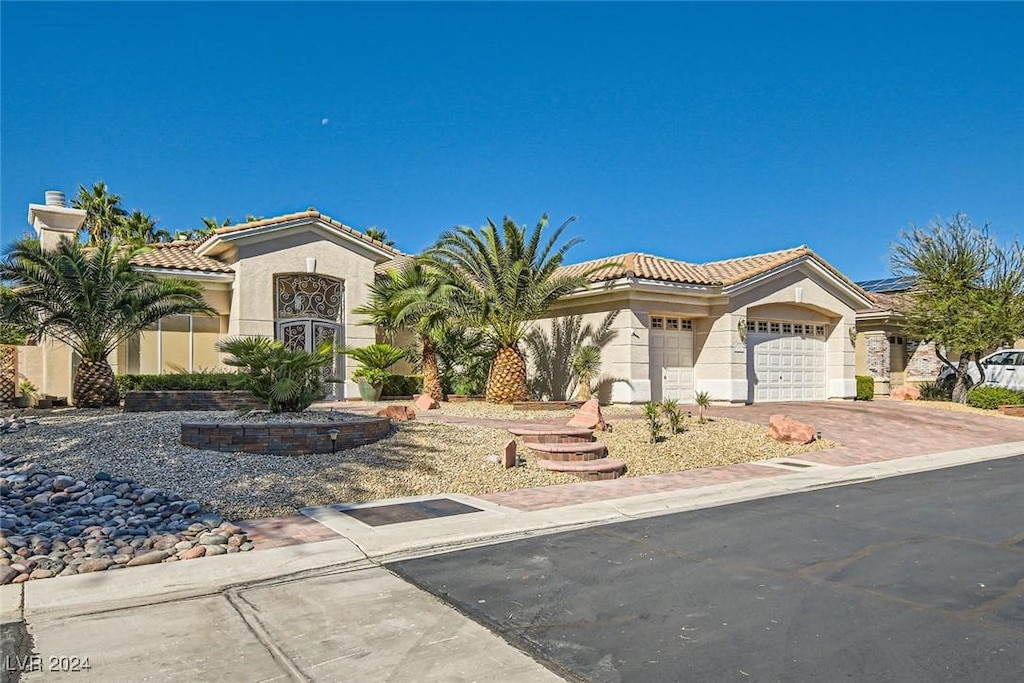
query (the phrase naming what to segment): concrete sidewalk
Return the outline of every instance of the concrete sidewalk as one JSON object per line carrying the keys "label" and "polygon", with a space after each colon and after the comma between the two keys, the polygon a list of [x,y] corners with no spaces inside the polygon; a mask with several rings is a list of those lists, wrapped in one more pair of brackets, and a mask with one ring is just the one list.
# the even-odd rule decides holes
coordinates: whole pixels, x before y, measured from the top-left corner
{"label": "concrete sidewalk", "polygon": [[[814,462],[794,470],[795,458],[760,463],[777,469],[779,475],[526,512],[467,496],[442,496],[478,510],[444,518],[371,526],[346,513],[346,505],[303,511],[338,534],[334,539],[200,560],[81,575],[0,587],[0,600],[5,644],[4,680],[15,680],[12,669],[29,665],[22,681],[73,680],[368,681],[372,680],[501,681],[558,680],[551,672],[479,625],[380,568],[383,562],[528,536],[707,507],[1024,454],[1024,441],[839,468]],[[71,673],[52,671],[49,666],[75,662],[59,658],[88,658],[91,670]],[[381,501],[357,508],[396,502]]]}

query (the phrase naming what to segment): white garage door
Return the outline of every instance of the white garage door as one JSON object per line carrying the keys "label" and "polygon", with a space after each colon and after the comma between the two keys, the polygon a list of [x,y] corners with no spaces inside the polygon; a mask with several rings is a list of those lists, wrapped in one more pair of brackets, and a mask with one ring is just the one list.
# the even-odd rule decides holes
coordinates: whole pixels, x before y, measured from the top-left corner
{"label": "white garage door", "polygon": [[650,361],[652,388],[652,399],[657,400],[671,399],[684,403],[692,403],[694,398],[693,385],[693,340],[692,321],[676,317],[660,316],[650,316]]}
{"label": "white garage door", "polygon": [[748,377],[750,384],[750,398],[755,402],[798,401],[821,400],[826,399],[826,328],[822,325],[773,321],[748,321]]}

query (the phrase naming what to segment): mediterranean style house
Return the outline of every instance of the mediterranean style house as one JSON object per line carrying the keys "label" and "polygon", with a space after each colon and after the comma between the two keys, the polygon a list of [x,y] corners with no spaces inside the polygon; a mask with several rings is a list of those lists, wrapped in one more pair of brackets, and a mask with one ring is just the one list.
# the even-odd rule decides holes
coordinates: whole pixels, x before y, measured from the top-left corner
{"label": "mediterranean style house", "polygon": [[[586,272],[601,264],[613,264],[589,276],[588,286],[560,300],[540,326],[550,325],[554,318],[578,314],[595,323],[617,310],[612,341],[603,350],[602,374],[608,378],[608,400],[629,403],[668,399],[691,403],[696,392],[705,391],[715,402],[734,403],[852,399],[855,395],[856,341],[860,317],[877,309],[877,301],[806,246],[699,265],[635,252],[565,267],[570,271]],[[221,228],[203,241],[158,243],[135,261],[137,267],[157,275],[187,278],[200,283],[216,315],[172,316],[122,345],[111,360],[117,373],[160,373],[214,369],[222,366],[215,342],[230,335],[262,335],[280,339],[293,348],[310,348],[326,338],[351,347],[373,343],[378,335],[353,311],[365,302],[372,278],[400,265],[410,257],[313,209]],[[42,393],[68,397],[75,359],[67,348],[43,341],[35,347],[18,347],[19,374],[33,382]],[[75,233],[84,220],[84,212],[65,207],[61,193],[48,193],[47,203],[29,205],[29,222],[45,246]],[[359,396],[344,357],[339,354],[337,372],[347,380],[336,386],[336,399]]]}

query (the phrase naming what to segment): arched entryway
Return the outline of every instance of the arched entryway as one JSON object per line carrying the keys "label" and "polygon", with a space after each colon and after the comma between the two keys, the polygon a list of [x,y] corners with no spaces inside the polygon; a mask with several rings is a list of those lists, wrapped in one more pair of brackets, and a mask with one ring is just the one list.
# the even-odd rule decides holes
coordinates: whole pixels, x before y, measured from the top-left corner
{"label": "arched entryway", "polygon": [[[276,337],[289,348],[311,351],[325,341],[330,341],[339,349],[343,344],[344,284],[341,280],[314,274],[303,273],[299,274],[283,274],[275,276],[275,319]],[[337,354],[334,366],[325,369],[325,377],[344,378],[343,355]],[[328,397],[344,398],[344,382],[329,385]]]}

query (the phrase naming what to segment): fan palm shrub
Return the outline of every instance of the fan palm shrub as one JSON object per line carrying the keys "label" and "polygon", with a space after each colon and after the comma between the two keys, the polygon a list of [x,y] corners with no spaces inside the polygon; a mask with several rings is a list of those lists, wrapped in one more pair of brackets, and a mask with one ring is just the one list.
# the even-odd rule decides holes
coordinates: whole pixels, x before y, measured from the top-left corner
{"label": "fan palm shrub", "polygon": [[369,286],[369,302],[356,309],[356,313],[367,316],[367,324],[371,324],[388,334],[392,335],[403,329],[411,329],[416,333],[420,346],[419,358],[423,375],[423,392],[439,401],[444,398],[438,361],[436,340],[442,328],[449,325],[453,312],[451,301],[456,294],[448,283],[426,269],[423,264],[414,261],[401,270],[391,271],[376,280]]}
{"label": "fan palm shrub", "polygon": [[43,250],[38,239],[23,239],[10,246],[0,267],[0,279],[8,283],[9,293],[0,298],[3,304],[3,319],[29,329],[38,337],[44,335],[68,345],[81,359],[73,374],[73,402],[80,407],[98,407],[117,404],[119,398],[114,374],[107,359],[120,343],[169,315],[215,312],[203,300],[201,288],[193,282],[174,278],[161,278],[132,269],[131,260],[146,248],[117,246],[107,239],[87,248],[75,240],[63,239],[55,249]]}
{"label": "fan palm shrub", "polygon": [[300,412],[324,395],[327,383],[338,381],[333,378],[325,378],[324,370],[334,362],[334,345],[327,341],[311,352],[288,349],[282,341],[263,337],[233,337],[217,342],[218,350],[229,355],[224,361],[227,366],[240,368],[235,384],[251,393],[257,398],[265,402],[270,412]]}
{"label": "fan palm shrub", "polygon": [[425,263],[432,268],[460,294],[452,303],[457,306],[460,318],[483,329],[498,349],[489,372],[486,390],[487,402],[508,403],[528,399],[527,365],[519,346],[532,322],[545,313],[556,300],[586,284],[588,273],[568,274],[559,271],[568,250],[579,242],[579,238],[573,238],[559,244],[563,232],[574,219],[565,222],[545,240],[544,233],[548,220],[545,214],[528,235],[526,226],[519,226],[509,217],[504,218],[501,229],[491,221],[478,230],[464,226],[445,232],[434,246],[424,254]]}
{"label": "fan palm shrub", "polygon": [[[390,368],[408,357],[406,351],[386,343],[377,343],[367,346],[344,349],[340,352],[357,360],[361,366],[353,372],[353,378],[361,381],[373,388],[373,400],[379,398],[384,383],[391,374]],[[372,397],[364,395],[364,400]]]}

